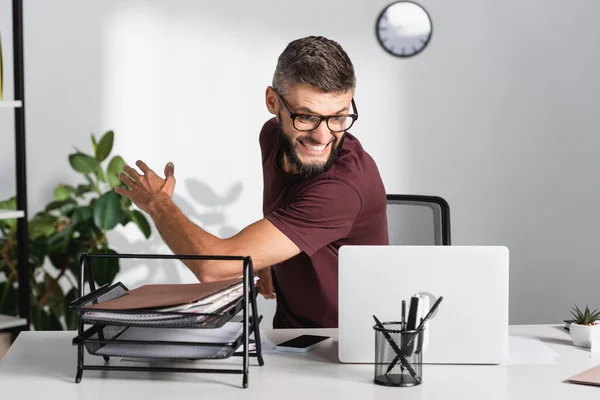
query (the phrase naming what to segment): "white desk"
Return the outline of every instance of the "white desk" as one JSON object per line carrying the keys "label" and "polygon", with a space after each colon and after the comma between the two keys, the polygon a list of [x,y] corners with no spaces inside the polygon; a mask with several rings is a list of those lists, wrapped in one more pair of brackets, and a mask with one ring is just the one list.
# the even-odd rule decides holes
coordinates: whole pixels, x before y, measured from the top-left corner
{"label": "white desk", "polygon": [[[37,399],[41,398],[103,400],[132,399],[136,398],[170,400],[175,399],[273,399],[404,399],[550,399],[571,398],[580,400],[600,398],[600,387],[577,385],[564,382],[567,378],[600,363],[599,359],[591,359],[587,350],[574,347],[567,332],[559,326],[538,325],[534,326],[511,326],[511,335],[537,336],[560,355],[553,365],[457,366],[445,365],[423,365],[423,384],[412,388],[384,387],[372,384],[374,365],[347,365],[337,363],[337,342],[305,354],[287,353],[269,353],[264,355],[266,365],[258,367],[255,358],[251,359],[248,389],[241,388],[242,375],[179,373],[164,373],[84,371],[81,383],[74,384],[76,368],[76,347],[70,344],[75,332],[23,332],[0,363],[0,388],[3,398]],[[266,335],[273,343],[304,332],[337,336],[337,330],[265,330]],[[102,357],[91,356],[85,353],[85,363],[103,363]],[[218,363],[233,363],[238,367],[242,361],[235,357]],[[110,362],[123,365],[124,361],[113,357]],[[201,362],[206,365],[214,362]]]}

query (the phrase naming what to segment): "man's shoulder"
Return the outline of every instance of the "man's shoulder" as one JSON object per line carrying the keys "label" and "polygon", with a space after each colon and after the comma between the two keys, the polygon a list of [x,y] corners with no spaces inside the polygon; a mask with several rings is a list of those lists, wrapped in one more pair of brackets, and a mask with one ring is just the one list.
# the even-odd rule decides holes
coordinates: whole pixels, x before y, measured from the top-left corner
{"label": "man's shoulder", "polygon": [[379,177],[379,172],[376,163],[369,153],[364,149],[357,137],[347,133],[337,161],[331,175],[338,178],[348,179],[352,181],[363,178],[370,179],[375,177]]}
{"label": "man's shoulder", "polygon": [[260,133],[260,140],[266,139],[271,136],[271,137],[275,136],[272,134],[275,133],[278,127],[278,123],[276,118],[274,117],[265,122],[262,126]]}
{"label": "man's shoulder", "polygon": [[276,118],[271,118],[264,123],[261,129],[259,137],[259,144],[264,156],[271,152],[275,150],[277,146],[276,132],[278,128],[278,123]]}

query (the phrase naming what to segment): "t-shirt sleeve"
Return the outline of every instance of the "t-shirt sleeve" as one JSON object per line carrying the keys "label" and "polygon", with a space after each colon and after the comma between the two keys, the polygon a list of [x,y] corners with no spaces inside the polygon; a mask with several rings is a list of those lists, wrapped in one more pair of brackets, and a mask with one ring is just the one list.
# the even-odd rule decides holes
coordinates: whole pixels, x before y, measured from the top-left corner
{"label": "t-shirt sleeve", "polygon": [[361,200],[359,195],[353,187],[346,183],[338,180],[322,180],[304,189],[296,195],[287,207],[276,210],[265,217],[309,256],[325,246],[348,235],[361,208]]}

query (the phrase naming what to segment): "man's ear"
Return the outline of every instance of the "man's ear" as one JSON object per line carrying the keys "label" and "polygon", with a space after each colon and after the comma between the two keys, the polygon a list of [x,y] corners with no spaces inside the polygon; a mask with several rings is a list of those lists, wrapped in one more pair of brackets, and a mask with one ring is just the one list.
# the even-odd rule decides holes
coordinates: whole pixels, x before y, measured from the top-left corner
{"label": "man's ear", "polygon": [[269,86],[268,86],[265,93],[265,100],[267,109],[270,113],[276,115],[277,117],[279,110],[279,102],[276,94],[273,87]]}

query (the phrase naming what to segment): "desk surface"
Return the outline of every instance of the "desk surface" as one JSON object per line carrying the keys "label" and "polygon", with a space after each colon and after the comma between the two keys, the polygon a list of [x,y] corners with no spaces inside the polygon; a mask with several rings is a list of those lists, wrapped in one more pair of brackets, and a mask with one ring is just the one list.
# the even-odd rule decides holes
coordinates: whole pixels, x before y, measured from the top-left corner
{"label": "desk surface", "polygon": [[[248,389],[241,388],[242,375],[179,373],[165,373],[84,371],[82,383],[74,384],[76,368],[76,346],[70,345],[75,332],[22,332],[0,364],[0,387],[4,398],[41,398],[54,397],[63,399],[110,400],[139,398],[156,399],[194,398],[200,396],[205,399],[222,399],[239,398],[263,400],[267,398],[304,399],[383,399],[387,398],[418,399],[502,399],[557,398],[600,399],[600,387],[576,385],[565,382],[567,378],[598,364],[600,360],[589,357],[589,351],[572,346],[568,333],[559,325],[510,326],[511,335],[538,337],[559,355],[555,363],[548,365],[457,366],[453,365],[423,365],[423,384],[410,388],[381,387],[372,383],[374,365],[339,364],[337,360],[337,330],[265,330],[266,336],[275,343],[302,333],[323,334],[335,337],[332,344],[307,353],[268,353],[264,355],[265,365],[260,368],[252,358]],[[225,360],[199,363],[203,366],[213,363],[241,365],[241,358],[236,357]],[[103,364],[102,358],[86,354],[86,364]],[[126,362],[114,357],[110,362],[122,366]]]}

